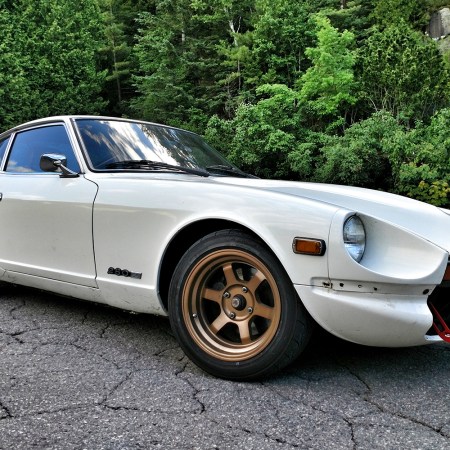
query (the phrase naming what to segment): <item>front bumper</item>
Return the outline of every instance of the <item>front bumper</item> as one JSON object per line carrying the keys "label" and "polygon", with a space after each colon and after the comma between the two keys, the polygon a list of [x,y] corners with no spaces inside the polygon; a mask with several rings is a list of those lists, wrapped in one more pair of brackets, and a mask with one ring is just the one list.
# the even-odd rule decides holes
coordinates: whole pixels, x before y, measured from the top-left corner
{"label": "front bumper", "polygon": [[319,325],[331,333],[343,339],[363,345],[386,347],[403,347],[427,344],[431,342],[441,341],[440,337],[435,334],[428,334],[433,322],[433,317],[427,302],[428,294],[410,295],[338,291],[331,288],[295,285],[296,290],[301,300],[311,315]]}
{"label": "front bumper", "polygon": [[[429,241],[406,229],[370,216],[358,214],[364,223],[367,237],[364,258],[358,263],[351,259],[342,242],[342,224],[349,214],[339,210],[334,217],[331,225],[327,251],[329,273],[328,278],[322,285],[312,279],[311,286],[295,284],[298,295],[311,315],[324,329],[341,338],[364,345],[392,347],[403,347],[427,344],[431,342],[441,342],[447,333],[450,320],[447,307],[449,296],[441,293],[441,284],[448,275],[449,253],[448,230],[443,227],[438,234],[447,243],[444,248]],[[433,325],[433,313],[435,307],[444,314],[444,321],[439,320],[435,311],[434,323],[438,326],[437,331]],[[428,303],[429,298],[433,300],[430,307]],[[439,296],[440,300],[433,301]]]}

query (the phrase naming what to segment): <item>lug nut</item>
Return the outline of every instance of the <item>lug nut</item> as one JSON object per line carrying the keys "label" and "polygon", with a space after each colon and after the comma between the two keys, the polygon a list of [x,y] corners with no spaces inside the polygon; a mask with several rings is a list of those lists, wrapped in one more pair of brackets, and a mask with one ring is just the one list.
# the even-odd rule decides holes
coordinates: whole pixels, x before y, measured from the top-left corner
{"label": "lug nut", "polygon": [[248,309],[248,313],[251,313],[249,314],[253,313],[253,308],[252,307],[248,307],[247,311]]}
{"label": "lug nut", "polygon": [[248,288],[244,286],[243,288],[242,286],[242,290],[245,294],[246,293],[248,292]]}
{"label": "lug nut", "polygon": [[229,315],[230,318],[233,319],[236,317],[235,313],[231,312]]}
{"label": "lug nut", "polygon": [[225,293],[224,291],[223,298],[227,299],[231,297],[229,296],[231,296],[229,292],[226,291]]}

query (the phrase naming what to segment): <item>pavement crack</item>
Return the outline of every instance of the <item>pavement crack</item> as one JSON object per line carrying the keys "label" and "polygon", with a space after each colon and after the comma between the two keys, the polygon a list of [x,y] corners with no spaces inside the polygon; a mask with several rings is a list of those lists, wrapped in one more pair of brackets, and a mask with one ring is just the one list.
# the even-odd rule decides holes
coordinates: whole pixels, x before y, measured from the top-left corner
{"label": "pavement crack", "polygon": [[[193,383],[188,379],[184,378],[180,378],[182,380],[189,386],[190,386],[193,391],[192,397],[194,401],[196,401],[200,406],[200,410],[197,414],[204,414],[206,410],[206,406],[205,405],[198,397],[201,392],[204,392],[195,387]],[[188,367],[188,362],[185,362],[182,368],[181,368],[175,372],[175,377],[179,378],[179,375],[185,372],[187,365]]]}
{"label": "pavement crack", "polygon": [[338,365],[347,371],[355,378],[365,387],[367,391],[364,395],[371,395],[372,391],[372,389],[369,383],[359,374],[351,368],[343,363],[337,360],[335,360],[336,364]]}
{"label": "pavement crack", "polygon": [[122,380],[115,384],[104,397],[102,401],[100,403],[101,406],[106,406],[105,404],[112,395],[122,386],[128,381],[129,381],[131,377],[133,372],[130,370],[125,373],[125,375]]}
{"label": "pavement crack", "polygon": [[85,352],[88,354],[91,354],[96,356],[102,359],[102,360],[111,364],[118,370],[123,369],[118,363],[106,357],[102,354],[91,350],[79,344],[78,345],[77,341],[67,344]]}
{"label": "pavement crack", "polygon": [[149,411],[147,410],[136,407],[119,406],[115,406],[104,404],[103,404],[98,405],[102,407],[102,408],[114,411],[129,411],[142,412],[146,413]]}
{"label": "pavement crack", "polygon": [[100,331],[100,337],[101,339],[105,338],[106,333],[108,329],[112,326],[110,323],[107,323],[105,327]]}
{"label": "pavement crack", "polygon": [[0,403],[0,407],[2,407],[9,416],[0,419],[0,421],[8,419],[8,418],[13,419],[20,419],[37,417],[48,414],[53,414],[57,413],[66,412],[95,407],[100,406],[96,403],[94,404],[90,403],[74,405],[69,406],[61,408],[49,409],[45,409],[34,411],[30,413],[18,414],[15,415],[11,414],[5,406]]}
{"label": "pavement crack", "polygon": [[4,416],[2,418],[0,415],[0,420],[4,420],[6,419],[13,418],[14,417],[7,406],[3,404],[3,403],[0,399],[0,409],[4,412]]}
{"label": "pavement crack", "polygon": [[[39,327],[35,327],[37,328],[32,328],[27,330],[19,331],[21,332],[9,333],[5,333],[8,334],[13,338],[17,338],[22,335],[29,332],[36,331],[40,330],[41,328]],[[21,342],[23,343],[22,340]]]}
{"label": "pavement crack", "polygon": [[9,315],[15,320],[17,319],[14,315],[13,313],[18,310],[22,309],[25,305],[26,304],[25,300],[21,300],[19,304],[17,304],[8,311]]}
{"label": "pavement crack", "polygon": [[[158,357],[162,356],[166,353],[171,351],[179,349],[179,345],[174,345],[170,347],[162,349],[153,353],[153,356]],[[179,361],[182,361],[184,358],[184,353],[179,359]],[[183,370],[184,372],[184,369]]]}
{"label": "pavement crack", "polygon": [[351,436],[351,441],[353,445],[353,447],[352,445],[353,450],[357,450],[357,445],[355,437],[355,432],[353,423],[348,419],[344,418],[343,419],[344,421],[348,426],[350,430]]}
{"label": "pavement crack", "polygon": [[[421,425],[442,436],[448,439],[449,435],[443,432],[442,428],[435,427],[425,422],[418,419],[396,411],[390,409],[382,405],[377,402],[372,398],[373,394],[372,388],[368,382],[356,372],[349,367],[339,362],[337,362],[340,366],[344,368],[353,376],[363,384],[366,388],[367,392],[363,394],[363,400],[367,403],[375,407],[379,412],[389,414],[396,417],[409,421],[417,425]],[[343,419],[348,422],[345,418]]]}
{"label": "pavement crack", "polygon": [[416,425],[422,426],[446,438],[450,438],[450,434],[443,432],[442,427],[435,427],[423,421],[413,417],[406,415],[408,414],[403,414],[397,411],[394,411],[381,405],[372,399],[365,399],[368,403],[376,407],[380,412],[391,415],[398,418],[406,420]]}
{"label": "pavement crack", "polygon": [[87,322],[89,314],[92,311],[88,310],[83,314],[83,318],[82,316],[80,324],[83,325]]}

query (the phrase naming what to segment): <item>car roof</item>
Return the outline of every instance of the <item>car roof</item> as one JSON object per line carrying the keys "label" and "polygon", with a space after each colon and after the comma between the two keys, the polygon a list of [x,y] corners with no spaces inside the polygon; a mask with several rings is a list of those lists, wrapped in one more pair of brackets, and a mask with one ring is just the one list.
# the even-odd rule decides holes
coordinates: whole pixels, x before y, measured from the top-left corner
{"label": "car roof", "polygon": [[[30,121],[23,123],[11,128],[0,134],[0,139],[4,136],[21,130],[32,126],[55,122],[59,121],[62,122],[67,122],[71,120],[87,119],[96,120],[111,120],[124,122],[137,123],[143,123],[172,129],[176,129],[180,130],[182,129],[173,126],[156,123],[143,120],[108,116],[90,115],[59,115],[55,116],[51,116]],[[191,132],[188,130],[182,130],[182,131]]]}

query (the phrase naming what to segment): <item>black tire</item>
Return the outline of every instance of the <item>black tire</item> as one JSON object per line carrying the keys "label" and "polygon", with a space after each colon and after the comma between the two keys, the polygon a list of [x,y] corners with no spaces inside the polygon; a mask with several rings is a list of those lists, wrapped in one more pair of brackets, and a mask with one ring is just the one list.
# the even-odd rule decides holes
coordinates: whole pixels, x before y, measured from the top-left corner
{"label": "black tire", "polygon": [[301,303],[289,278],[277,259],[261,241],[241,231],[235,230],[223,230],[208,235],[196,242],[182,257],[174,272],[169,290],[169,316],[172,328],[182,349],[192,361],[207,372],[219,377],[235,380],[250,380],[265,377],[281,369],[291,362],[302,352],[310,337],[312,326],[312,320]]}

